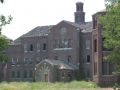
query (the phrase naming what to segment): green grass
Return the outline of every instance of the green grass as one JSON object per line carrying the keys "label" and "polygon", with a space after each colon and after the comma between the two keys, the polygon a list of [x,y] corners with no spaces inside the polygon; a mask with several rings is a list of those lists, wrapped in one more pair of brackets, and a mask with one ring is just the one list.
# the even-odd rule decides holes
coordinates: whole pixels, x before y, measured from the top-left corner
{"label": "green grass", "polygon": [[[80,81],[74,81],[70,82],[65,82],[67,83],[61,82],[50,83],[40,82],[34,82],[36,83],[32,82],[9,82],[11,83],[4,82],[0,83],[0,90],[101,90],[101,88],[96,85],[96,84],[92,82]],[[102,90],[107,90],[103,88],[102,88]],[[112,90],[110,87],[108,90]]]}

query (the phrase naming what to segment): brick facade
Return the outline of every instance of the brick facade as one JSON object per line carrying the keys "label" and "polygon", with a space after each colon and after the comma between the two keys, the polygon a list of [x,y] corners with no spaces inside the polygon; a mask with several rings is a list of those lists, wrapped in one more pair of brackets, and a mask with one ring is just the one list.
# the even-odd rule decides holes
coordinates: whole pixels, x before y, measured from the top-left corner
{"label": "brick facade", "polygon": [[[6,66],[4,70],[4,78],[7,81],[32,81],[34,76],[36,76],[38,82],[39,81],[45,81],[47,80],[51,82],[60,81],[70,81],[70,78],[68,78],[68,72],[76,74],[75,73],[75,72],[79,71],[80,66],[83,67],[83,70],[85,74],[86,80],[91,80],[95,82],[99,85],[112,85],[116,82],[118,82],[118,77],[114,76],[110,74],[110,69],[109,63],[105,64],[104,63],[103,57],[111,52],[107,51],[102,51],[102,39],[103,41],[101,34],[103,29],[101,25],[97,23],[97,20],[96,15],[97,13],[92,16],[92,22],[85,22],[85,14],[83,11],[83,5],[85,5],[81,2],[77,2],[79,3],[76,3],[76,12],[74,13],[75,17],[75,22],[71,22],[63,20],[57,24],[56,25],[46,26],[42,26],[34,28],[34,29],[18,38],[11,43],[6,51],[6,55],[12,57],[11,61],[7,62]],[[78,68],[78,70],[60,69],[58,71],[58,66],[54,65],[54,66],[50,63],[46,62],[45,59],[50,60],[64,60],[76,67]],[[107,71],[106,75],[103,75],[104,71],[103,68],[103,64],[108,66],[107,67]],[[3,70],[2,63],[0,63],[0,71],[2,72]],[[62,73],[66,75],[63,77]],[[105,11],[101,13],[105,14]],[[74,75],[74,79],[78,79],[75,77]],[[2,78],[0,77],[0,80],[4,79]]]}

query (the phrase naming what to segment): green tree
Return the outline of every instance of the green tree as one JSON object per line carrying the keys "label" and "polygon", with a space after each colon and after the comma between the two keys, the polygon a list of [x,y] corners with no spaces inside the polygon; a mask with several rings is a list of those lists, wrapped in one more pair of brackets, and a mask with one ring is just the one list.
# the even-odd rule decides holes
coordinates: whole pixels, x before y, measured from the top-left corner
{"label": "green tree", "polygon": [[[9,60],[9,56],[8,58],[4,53],[3,55],[3,51],[7,49],[9,43],[9,39],[8,41],[5,36],[1,34],[2,28],[4,26],[7,24],[11,24],[10,23],[12,19],[11,15],[9,16],[8,17],[8,21],[7,18],[3,15],[1,15],[0,18],[0,61],[5,61],[5,62]],[[2,4],[4,1],[4,0],[0,0]]]}
{"label": "green tree", "polygon": [[113,73],[116,75],[120,75],[120,0],[105,0],[106,9],[106,13],[103,15],[98,15],[98,18],[100,25],[101,23],[104,29],[102,33],[102,37],[106,38],[105,39],[103,42],[103,46],[108,49],[112,49],[110,54],[109,55],[104,57],[104,59],[115,64],[117,70]]}
{"label": "green tree", "polygon": [[5,2],[3,1],[5,0],[0,0],[1,3]]}

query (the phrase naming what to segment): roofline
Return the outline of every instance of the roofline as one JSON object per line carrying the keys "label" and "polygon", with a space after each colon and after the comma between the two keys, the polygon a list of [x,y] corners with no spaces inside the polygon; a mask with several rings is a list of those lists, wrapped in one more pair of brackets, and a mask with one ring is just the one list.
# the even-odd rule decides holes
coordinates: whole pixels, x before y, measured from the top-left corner
{"label": "roofline", "polygon": [[46,59],[43,60],[35,66],[38,67],[38,65],[45,61],[52,65],[53,67],[54,64],[50,62]]}

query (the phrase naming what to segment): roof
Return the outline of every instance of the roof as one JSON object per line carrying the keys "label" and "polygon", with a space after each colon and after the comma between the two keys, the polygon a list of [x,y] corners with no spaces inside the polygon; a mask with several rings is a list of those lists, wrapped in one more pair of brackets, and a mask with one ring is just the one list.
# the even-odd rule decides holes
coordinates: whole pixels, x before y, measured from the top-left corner
{"label": "roof", "polygon": [[78,28],[80,28],[80,25],[77,23],[64,20],[63,21],[65,22]]}
{"label": "roof", "polygon": [[82,22],[78,24],[78,23],[71,22],[69,21],[63,20],[63,21],[76,27],[81,29],[83,33],[92,32],[92,21],[88,22]]}
{"label": "roof", "polygon": [[[60,69],[67,69],[74,70],[78,70],[78,68],[72,64],[68,62],[65,60],[54,60],[53,60],[46,59],[42,61],[45,61],[53,65],[57,65],[59,68]],[[37,66],[43,62],[40,62],[40,63],[35,66]]]}
{"label": "roof", "polygon": [[[12,44],[17,44],[21,43],[21,42],[20,38],[23,37],[28,37],[41,36],[47,36],[50,29],[56,25],[50,25],[48,26],[40,26],[36,27],[30,31],[25,34],[24,34],[13,41]],[[62,20],[62,21],[74,26],[77,28],[79,28],[85,31],[84,32],[84,33],[89,32],[93,31],[92,30],[92,22],[88,22],[78,23],[80,24],[77,23],[64,20]]]}
{"label": "roof", "polygon": [[48,26],[40,26],[36,27],[30,31],[25,34],[24,34],[16,39],[15,38],[14,43],[20,43],[21,42],[20,39],[22,37],[29,37],[40,36],[44,36],[48,34],[49,30],[50,29],[55,25],[50,25]]}
{"label": "roof", "polygon": [[84,3],[80,1],[75,4],[84,4]]}
{"label": "roof", "polygon": [[88,22],[85,22],[81,24],[80,23],[80,28],[83,30],[81,32],[83,33],[92,32],[92,21]]}

